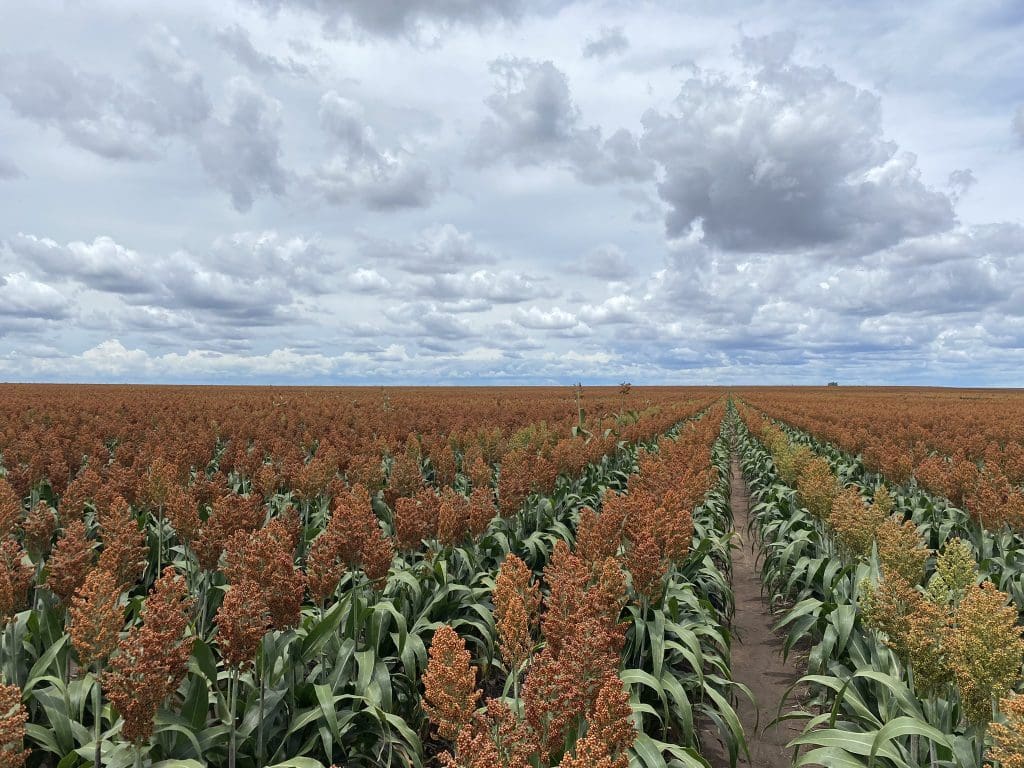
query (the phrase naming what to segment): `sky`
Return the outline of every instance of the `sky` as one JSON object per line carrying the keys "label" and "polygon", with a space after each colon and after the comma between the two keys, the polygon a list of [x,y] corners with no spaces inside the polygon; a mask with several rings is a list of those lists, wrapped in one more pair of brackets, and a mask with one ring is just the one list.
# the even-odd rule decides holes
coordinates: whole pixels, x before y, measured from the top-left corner
{"label": "sky", "polygon": [[643,2],[572,0],[238,0],[141,3],[130,0],[0,2],[0,380],[307,384],[602,384],[869,383],[1020,386],[1024,364],[1024,6],[1017,0],[923,0],[919,2]]}

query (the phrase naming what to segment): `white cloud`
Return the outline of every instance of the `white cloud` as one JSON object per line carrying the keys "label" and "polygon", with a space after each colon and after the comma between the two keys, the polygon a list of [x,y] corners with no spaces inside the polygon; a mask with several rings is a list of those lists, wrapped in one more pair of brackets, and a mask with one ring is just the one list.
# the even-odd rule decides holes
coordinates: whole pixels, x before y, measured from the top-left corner
{"label": "white cloud", "polygon": [[391,287],[391,283],[382,275],[377,271],[373,269],[359,268],[352,273],[349,279],[349,284],[352,290],[365,293],[378,293],[386,290]]}
{"label": "white cloud", "polygon": [[1024,110],[1005,73],[1024,70],[1024,20],[981,6],[967,10],[942,0],[929,5],[929,22],[876,3],[829,8],[804,0],[781,7],[648,5],[643,26],[619,3],[522,2],[258,0],[249,7],[139,7],[23,4],[9,8],[0,31],[0,184],[9,192],[0,213],[0,373],[22,379],[413,382],[724,381],[865,380],[1016,383],[1024,339],[1024,244],[1014,151],[1024,144]]}

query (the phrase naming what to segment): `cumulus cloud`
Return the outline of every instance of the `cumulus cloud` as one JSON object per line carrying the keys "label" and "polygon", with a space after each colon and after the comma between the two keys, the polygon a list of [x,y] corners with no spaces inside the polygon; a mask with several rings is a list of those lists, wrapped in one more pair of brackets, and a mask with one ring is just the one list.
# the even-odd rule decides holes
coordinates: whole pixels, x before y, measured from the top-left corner
{"label": "cumulus cloud", "polygon": [[582,259],[580,265],[583,272],[595,277],[608,280],[623,280],[633,275],[635,271],[626,252],[614,244],[605,244],[593,250]]}
{"label": "cumulus cloud", "polygon": [[581,308],[580,313],[581,318],[590,324],[596,325],[615,324],[630,324],[639,322],[639,309],[637,304],[631,296],[620,294],[611,297],[596,305],[586,305]]}
{"label": "cumulus cloud", "polygon": [[234,23],[217,32],[216,39],[219,45],[240,64],[256,75],[294,74],[299,75],[309,74],[308,68],[290,57],[284,61],[277,57],[256,48],[248,32],[241,24]]}
{"label": "cumulus cloud", "polygon": [[258,232],[247,231],[217,238],[209,249],[211,259],[219,271],[238,276],[253,278],[257,276],[271,276],[305,292],[316,294],[328,291],[332,288],[331,276],[339,264],[338,256],[314,237],[284,236],[272,229]]}
{"label": "cumulus cloud", "polygon": [[644,181],[653,177],[654,164],[642,154],[636,138],[621,128],[605,139],[600,128],[583,126],[579,109],[573,101],[566,75],[551,62],[520,58],[506,58],[493,61],[490,67],[497,80],[497,90],[485,100],[492,114],[482,123],[474,150],[475,161],[486,165],[506,158],[519,167],[551,162],[562,164],[584,183],[597,184],[615,181]]}
{"label": "cumulus cloud", "polygon": [[282,165],[282,149],[280,135],[282,127],[280,102],[264,93],[246,78],[233,78],[228,87],[228,96],[225,114],[214,119],[206,128],[199,144],[199,151],[203,166],[214,182],[228,192],[235,208],[243,212],[250,210],[257,196],[268,193],[276,195],[284,194],[289,174]]}
{"label": "cumulus cloud", "polygon": [[514,304],[537,298],[554,295],[553,291],[545,285],[544,280],[521,273],[509,270],[494,272],[486,270],[478,270],[470,273],[445,274],[428,277],[418,285],[418,293],[423,296],[441,300],[477,299],[496,304]]}
{"label": "cumulus cloud", "polygon": [[53,240],[19,233],[6,244],[12,251],[50,279],[64,280],[73,279],[85,286],[96,290],[126,294],[146,292],[153,287],[152,274],[145,259],[136,252],[121,245],[108,236],[98,236],[90,243],[77,241],[62,245]]}
{"label": "cumulus cloud", "polygon": [[6,321],[23,319],[46,320],[58,320],[68,317],[70,313],[70,301],[52,286],[33,279],[23,271],[0,275],[0,314]]}
{"label": "cumulus cloud", "polygon": [[155,356],[143,349],[127,347],[117,338],[106,340],[84,351],[69,362],[81,365],[81,370],[95,374],[103,374],[117,378],[139,376],[149,378],[155,375],[163,377],[214,380],[235,375],[240,369],[253,376],[305,376],[329,373],[338,364],[336,360],[319,353],[304,353],[291,348],[275,349],[265,354],[233,354],[204,349],[193,349],[183,353],[173,352]]}
{"label": "cumulus cloud", "polygon": [[133,79],[126,81],[72,67],[51,52],[40,51],[26,55],[7,55],[0,59],[0,92],[6,97],[15,113],[22,117],[57,129],[69,143],[106,158],[124,160],[150,159],[162,155],[164,138],[190,133],[207,118],[211,108],[202,77],[197,67],[182,54],[179,41],[165,29],[160,29],[144,40],[138,54],[139,69]]}
{"label": "cumulus cloud", "polygon": [[114,297],[117,301],[100,303],[104,310],[95,323],[102,328],[106,322],[138,330],[178,330],[212,339],[237,336],[253,326],[286,325],[303,319],[302,303],[335,288],[336,258],[312,239],[280,236],[274,231],[238,233],[215,240],[208,249],[196,252],[181,250],[166,254],[142,254],[104,235],[89,242],[77,241],[62,245],[51,239],[21,234],[4,243],[5,261],[32,279],[33,290],[26,293],[42,307],[48,304],[40,298],[40,290],[54,302],[60,296],[55,285],[94,291]]}
{"label": "cumulus cloud", "polygon": [[577,337],[591,335],[591,329],[574,314],[555,306],[547,310],[535,306],[525,309],[517,309],[511,318],[514,323],[524,328],[551,332],[557,336]]}
{"label": "cumulus cloud", "polygon": [[949,174],[947,185],[950,191],[949,193],[950,197],[954,203],[958,202],[978,181],[970,168],[955,170]]}
{"label": "cumulus cloud", "polygon": [[362,293],[379,293],[388,290],[391,286],[390,281],[374,269],[358,268],[349,276],[349,285],[351,290]]}
{"label": "cumulus cloud", "polygon": [[364,239],[362,251],[370,258],[381,259],[394,264],[399,269],[410,274],[429,275],[450,275],[483,265],[494,264],[497,260],[497,256],[478,242],[472,233],[463,231],[451,223],[427,226],[410,242],[405,243],[369,238]]}
{"label": "cumulus cloud", "polygon": [[629,41],[626,37],[622,26],[614,26],[610,27],[602,27],[599,34],[596,38],[588,39],[583,48],[583,57],[588,58],[594,58],[603,59],[607,57],[625,52],[629,47]]}
{"label": "cumulus cloud", "polygon": [[295,8],[310,11],[322,17],[327,30],[337,32],[344,23],[373,35],[390,36],[413,33],[424,24],[447,26],[457,24],[477,25],[495,20],[505,19],[514,20],[523,12],[523,0],[475,0],[469,3],[462,0],[389,0],[385,3],[378,0],[348,0],[342,3],[331,0],[253,0],[258,4],[273,11],[279,11],[285,8]]}
{"label": "cumulus cloud", "polygon": [[313,182],[314,188],[330,202],[337,204],[359,202],[372,210],[387,210],[399,208],[422,207],[430,204],[437,193],[437,185],[428,167],[403,148],[381,149],[373,129],[367,125],[363,109],[360,104],[331,91],[321,97],[319,113],[321,125],[329,137],[332,154],[315,172]]}
{"label": "cumulus cloud", "polygon": [[949,197],[924,185],[913,153],[903,152],[883,135],[879,96],[840,79],[828,68],[802,66],[791,61],[789,43],[775,39],[745,41],[742,50],[746,70],[741,78],[715,73],[698,73],[683,84],[671,115],[652,110],[645,114],[642,148],[665,169],[657,191],[670,209],[665,222],[668,236],[682,236],[699,222],[707,243],[733,251],[778,251],[827,247],[844,251],[862,252],[887,246],[906,238],[942,231],[953,225],[955,218]]}
{"label": "cumulus cloud", "polygon": [[561,330],[575,327],[578,323],[576,316],[557,307],[546,311],[535,306],[528,309],[518,309],[514,316],[515,321],[524,327],[538,329],[548,329]]}
{"label": "cumulus cloud", "polygon": [[[743,10],[750,29],[800,27],[802,36],[737,37],[738,11],[730,4],[699,14],[670,2],[649,5],[650,24],[626,30],[616,3],[431,0],[256,0],[274,19],[235,6],[183,16],[152,5],[136,13],[30,4],[11,9],[0,32],[0,179],[27,174],[0,213],[0,379],[31,379],[478,383],[811,381],[1017,382],[1024,357],[1024,243],[1005,153],[1010,143],[1024,147],[1024,112],[1005,106],[1006,73],[1024,67],[1023,53],[982,62],[988,39],[962,14],[953,32],[891,16],[892,36],[873,36],[877,9],[851,4],[827,20],[810,0],[771,10]],[[994,94],[1001,94],[1011,135],[991,131]],[[503,21],[525,21],[510,37]]]}

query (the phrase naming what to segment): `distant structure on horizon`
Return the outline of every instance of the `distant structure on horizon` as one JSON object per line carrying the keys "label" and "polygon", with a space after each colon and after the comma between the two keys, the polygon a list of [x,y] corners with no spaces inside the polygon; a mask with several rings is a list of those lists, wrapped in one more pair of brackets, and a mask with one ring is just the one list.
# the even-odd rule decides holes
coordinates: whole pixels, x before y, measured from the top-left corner
{"label": "distant structure on horizon", "polygon": [[830,381],[827,385],[829,387],[839,387],[838,382],[834,381]]}

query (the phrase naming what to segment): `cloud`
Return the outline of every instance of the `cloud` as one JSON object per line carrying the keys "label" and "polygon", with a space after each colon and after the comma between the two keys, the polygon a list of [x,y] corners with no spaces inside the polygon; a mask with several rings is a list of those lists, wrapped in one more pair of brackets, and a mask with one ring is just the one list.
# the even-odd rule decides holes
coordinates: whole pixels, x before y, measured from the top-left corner
{"label": "cloud", "polygon": [[450,223],[427,226],[409,243],[403,243],[365,238],[362,249],[368,258],[381,259],[395,264],[398,269],[411,274],[426,275],[451,275],[480,265],[496,263],[497,256],[476,241],[472,233],[462,231]]}
{"label": "cloud", "polygon": [[949,174],[947,185],[950,191],[949,194],[951,200],[956,203],[966,195],[971,188],[977,184],[977,179],[970,168],[955,170]]}
{"label": "cloud", "polygon": [[51,286],[33,279],[23,271],[0,275],[0,321],[5,325],[12,320],[58,320],[66,318],[70,315],[71,304],[65,296]]}
{"label": "cloud", "polygon": [[22,177],[24,175],[18,166],[11,160],[3,156],[0,156],[0,180],[8,180]]}
{"label": "cloud", "polygon": [[552,62],[520,58],[506,58],[493,61],[489,67],[497,79],[497,89],[485,100],[492,113],[481,125],[473,153],[474,160],[483,166],[506,158],[518,167],[558,162],[568,168],[579,180],[589,184],[599,184],[614,181],[644,181],[653,178],[654,164],[642,154],[636,139],[622,128],[605,140],[599,127],[583,127],[579,109],[572,99],[567,78]]}
{"label": "cloud", "polygon": [[199,338],[235,338],[253,326],[288,325],[305,319],[302,305],[336,288],[337,258],[314,239],[281,236],[273,231],[237,233],[216,239],[207,249],[194,252],[182,250],[164,255],[142,254],[103,235],[89,243],[77,241],[62,245],[51,239],[21,234],[4,243],[8,261],[25,275],[32,275],[37,292],[45,288],[50,296],[60,296],[52,286],[66,286],[103,293],[118,300],[111,304],[109,298],[96,305],[103,308],[96,320],[98,328],[107,323],[138,330],[181,330]]}
{"label": "cloud", "polygon": [[602,27],[598,38],[588,39],[583,48],[583,57],[588,58],[595,58],[602,59],[625,52],[629,47],[629,42],[624,33],[623,27],[619,26]]}
{"label": "cloud", "polygon": [[338,3],[333,0],[253,0],[258,4],[275,12],[289,7],[313,12],[321,16],[328,31],[337,31],[342,24],[348,24],[369,34],[384,36],[394,36],[414,33],[421,25],[439,25],[443,27],[457,24],[478,25],[500,19],[516,20],[523,11],[523,0],[475,0],[471,3],[460,0],[353,0]]}
{"label": "cloud", "polygon": [[292,287],[314,294],[330,291],[332,282],[331,276],[339,264],[338,256],[314,237],[283,236],[273,229],[257,232],[247,231],[217,238],[209,249],[209,257],[193,254],[193,260],[213,261],[219,271],[248,279],[272,277]]}
{"label": "cloud", "polygon": [[533,305],[527,309],[518,308],[512,316],[512,322],[523,328],[546,331],[555,336],[574,338],[589,336],[592,332],[591,328],[572,313],[555,306],[547,311]]}
{"label": "cloud", "polygon": [[289,175],[281,163],[282,149],[280,136],[282,104],[264,93],[246,78],[236,77],[228,85],[227,107],[225,114],[214,119],[206,128],[199,144],[199,152],[203,166],[214,182],[230,194],[234,207],[241,212],[249,211],[257,197],[262,194],[284,195]]}
{"label": "cloud", "polygon": [[382,150],[372,128],[367,125],[363,109],[359,104],[331,90],[321,98],[319,112],[321,126],[330,138],[330,148],[334,153],[316,171],[312,181],[314,188],[330,202],[336,204],[358,202],[375,211],[429,206],[439,191],[428,167],[403,148]]}
{"label": "cloud", "polygon": [[362,293],[380,293],[386,291],[391,287],[391,283],[387,279],[374,269],[359,268],[352,273],[349,278],[349,287],[354,291]]}
{"label": "cloud", "polygon": [[[0,178],[25,172],[0,214],[0,379],[362,383],[469,383],[871,381],[1013,384],[1024,366],[1024,242],[1008,148],[1024,144],[1021,94],[1009,74],[1024,67],[1024,53],[1001,44],[1019,32],[1020,20],[984,11],[952,16],[947,2],[932,7],[931,25],[853,3],[832,14],[805,0],[777,9],[648,4],[645,24],[634,28],[615,2],[267,0],[180,13],[152,4],[126,15],[114,6],[22,4],[5,15],[0,48]],[[764,37],[740,37],[739,23],[750,29],[800,29]]]}
{"label": "cloud", "polygon": [[477,299],[499,304],[514,304],[555,294],[544,285],[545,280],[510,270],[502,270],[495,272],[484,270],[479,270],[469,273],[432,275],[418,285],[418,294],[434,299],[447,300]]}
{"label": "cloud", "polygon": [[146,260],[136,252],[123,246],[106,236],[98,236],[90,243],[75,241],[62,246],[53,240],[20,233],[7,243],[7,247],[37,270],[51,279],[62,280],[72,279],[85,286],[96,290],[124,294],[146,292],[154,286],[151,280],[152,274]]}
{"label": "cloud", "polygon": [[256,75],[270,75],[286,73],[305,74],[308,70],[291,59],[286,63],[274,56],[258,50],[253,43],[247,30],[236,22],[217,32],[216,37],[217,43],[240,64]]}
{"label": "cloud", "polygon": [[330,373],[335,367],[336,361],[324,355],[316,353],[303,353],[291,348],[275,349],[265,354],[240,355],[200,349],[193,349],[183,353],[173,352],[161,355],[153,355],[141,348],[129,349],[117,338],[105,340],[63,364],[78,365],[86,376],[98,374],[131,380],[135,375],[147,380],[155,376],[176,378],[214,380],[235,375],[241,370],[252,376],[305,376]]}
{"label": "cloud", "polygon": [[15,113],[22,117],[57,129],[69,143],[105,158],[120,160],[145,160],[161,156],[164,138],[191,133],[206,119],[210,111],[210,104],[199,69],[181,54],[179,41],[165,29],[159,28],[143,41],[137,56],[140,67],[132,79],[118,79],[73,68],[48,51],[4,56],[0,61],[4,75],[0,80],[0,91],[8,100]]}
{"label": "cloud", "polygon": [[636,272],[625,251],[613,244],[605,244],[593,250],[581,260],[580,267],[583,272],[591,276],[607,280],[623,280],[633,275]]}
{"label": "cloud", "polygon": [[665,174],[657,189],[663,201],[671,207],[664,224],[670,238],[683,235],[699,222],[706,242],[727,250],[784,252],[801,249],[828,248],[861,253],[893,244],[902,239],[947,230],[956,221],[949,197],[924,185],[913,154],[901,151],[883,136],[879,96],[841,80],[829,68],[800,66],[788,59],[789,45],[775,41],[746,40],[742,47],[746,70],[741,78],[717,73],[699,73],[684,82],[671,115],[650,110],[643,117],[642,149],[662,166]]}
{"label": "cloud", "polygon": [[594,325],[619,324],[631,324],[636,323],[640,320],[638,304],[632,298],[626,295],[621,294],[610,297],[598,305],[587,305],[581,308],[580,317],[588,323]]}

